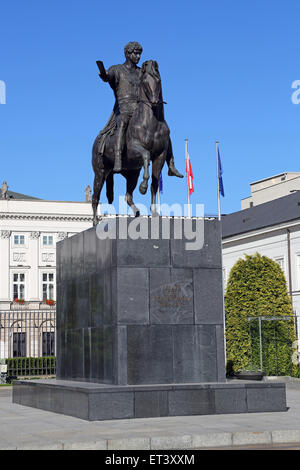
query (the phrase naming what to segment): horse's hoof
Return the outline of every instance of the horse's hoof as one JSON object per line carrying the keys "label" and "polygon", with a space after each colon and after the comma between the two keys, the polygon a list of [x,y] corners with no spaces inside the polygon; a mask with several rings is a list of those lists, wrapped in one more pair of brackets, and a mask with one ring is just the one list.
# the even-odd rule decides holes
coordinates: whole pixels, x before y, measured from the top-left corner
{"label": "horse's hoof", "polygon": [[169,168],[168,172],[168,176],[175,176],[181,178],[182,178],[185,176],[181,174],[175,167],[170,167],[172,168]]}
{"label": "horse's hoof", "polygon": [[155,207],[151,206],[150,209],[152,217],[158,217],[159,215],[159,214],[156,209]]}
{"label": "horse's hoof", "polygon": [[148,187],[148,185],[147,184],[143,184],[143,182],[142,182],[139,187],[139,189],[140,193],[144,195],[145,194],[146,194]]}
{"label": "horse's hoof", "polygon": [[136,216],[134,217],[140,217],[140,211],[138,210],[136,210],[134,215]]}

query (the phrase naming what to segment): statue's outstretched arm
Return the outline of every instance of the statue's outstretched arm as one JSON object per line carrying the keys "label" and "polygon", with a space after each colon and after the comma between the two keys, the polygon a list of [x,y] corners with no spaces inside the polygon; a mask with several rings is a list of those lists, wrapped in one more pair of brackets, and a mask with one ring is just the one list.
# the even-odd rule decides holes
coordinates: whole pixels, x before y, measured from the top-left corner
{"label": "statue's outstretched arm", "polygon": [[109,77],[105,69],[104,65],[102,61],[96,61],[99,70],[99,74],[100,78],[105,82],[107,82],[109,81]]}

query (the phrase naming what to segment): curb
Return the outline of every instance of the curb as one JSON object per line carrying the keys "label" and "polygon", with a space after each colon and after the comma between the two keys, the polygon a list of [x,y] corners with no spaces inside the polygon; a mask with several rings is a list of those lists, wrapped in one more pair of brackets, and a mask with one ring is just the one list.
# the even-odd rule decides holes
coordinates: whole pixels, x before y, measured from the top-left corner
{"label": "curb", "polygon": [[244,445],[280,444],[295,443],[300,442],[300,429],[295,430],[282,430],[268,431],[246,432],[227,432],[174,436],[133,437],[127,438],[96,439],[97,437],[84,441],[72,442],[64,441],[43,443],[25,442],[18,445],[7,448],[4,443],[0,444],[0,450],[110,450],[193,450],[197,450],[222,447],[232,447]]}

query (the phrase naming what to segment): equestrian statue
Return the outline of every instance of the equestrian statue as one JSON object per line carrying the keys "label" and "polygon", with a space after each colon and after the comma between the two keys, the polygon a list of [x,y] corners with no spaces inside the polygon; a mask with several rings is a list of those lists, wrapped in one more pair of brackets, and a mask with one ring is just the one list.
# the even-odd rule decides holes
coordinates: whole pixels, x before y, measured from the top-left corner
{"label": "equestrian statue", "polygon": [[93,226],[98,224],[97,212],[101,191],[105,181],[108,203],[112,203],[114,198],[113,183],[114,173],[121,173],[126,179],[126,201],[133,211],[135,216],[139,216],[139,211],[133,201],[133,192],[137,185],[140,173],[143,167],[143,179],[139,187],[141,193],[146,194],[148,187],[150,161],[152,164],[151,201],[151,213],[156,215],[156,198],[160,174],[165,162],[167,162],[169,176],[183,177],[175,167],[169,128],[164,118],[164,104],[162,96],[161,79],[157,62],[153,60],[149,60],[143,63],[141,68],[137,66],[142,52],[142,46],[136,42],[130,42],[125,46],[124,50],[126,61],[122,64],[113,66],[106,70],[102,61],[97,61],[100,79],[110,84],[115,96],[115,104],[109,120],[105,127],[95,139],[92,152],[92,164],[95,176],[94,181],[92,201],[93,213]]}

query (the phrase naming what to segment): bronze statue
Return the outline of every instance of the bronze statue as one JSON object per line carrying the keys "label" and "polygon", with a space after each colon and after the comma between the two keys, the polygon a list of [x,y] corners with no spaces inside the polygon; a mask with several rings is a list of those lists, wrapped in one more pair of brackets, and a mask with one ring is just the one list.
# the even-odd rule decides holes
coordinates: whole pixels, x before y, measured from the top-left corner
{"label": "bronze statue", "polygon": [[97,222],[96,213],[101,191],[106,180],[106,192],[109,203],[113,202],[113,173],[121,173],[127,180],[127,187],[126,200],[136,216],[139,212],[133,202],[132,195],[137,183],[141,168],[144,168],[143,180],[139,189],[142,194],[146,193],[148,185],[150,160],[152,163],[152,182],[151,186],[152,200],[152,210],[155,211],[155,203],[159,176],[165,160],[169,167],[168,175],[172,176],[183,177],[174,166],[174,159],[169,129],[164,119],[161,79],[156,61],[146,61],[141,68],[137,67],[143,49],[138,43],[129,43],[124,47],[126,60],[124,64],[113,66],[106,71],[102,62],[97,60],[100,77],[112,87],[116,100],[113,112],[107,124],[94,141],[92,163],[95,174],[93,195],[92,202],[94,214],[94,226]]}

